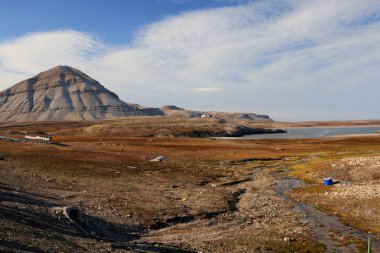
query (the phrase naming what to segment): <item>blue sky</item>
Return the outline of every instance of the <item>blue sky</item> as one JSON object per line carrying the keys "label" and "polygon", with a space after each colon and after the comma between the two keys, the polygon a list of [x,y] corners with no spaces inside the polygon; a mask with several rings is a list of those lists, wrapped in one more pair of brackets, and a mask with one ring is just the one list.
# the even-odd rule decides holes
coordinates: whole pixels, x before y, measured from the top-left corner
{"label": "blue sky", "polygon": [[205,8],[214,8],[224,6],[230,6],[248,1],[208,0],[66,0],[62,1],[56,0],[0,0],[0,24],[0,40],[8,39],[14,37],[21,36],[27,33],[34,32],[51,31],[57,29],[71,29],[88,32],[107,42],[118,45],[126,43],[131,40],[139,28],[168,16],[180,14],[183,12]]}
{"label": "blue sky", "polygon": [[380,118],[379,106],[380,76],[380,2],[373,0],[320,0],[316,1],[298,0],[143,0],[136,1],[97,0],[0,0],[0,90],[4,89],[17,82],[57,65],[68,65],[79,68],[119,95],[122,100],[149,106],[173,104],[190,109],[255,112],[269,115],[276,120],[335,120]]}

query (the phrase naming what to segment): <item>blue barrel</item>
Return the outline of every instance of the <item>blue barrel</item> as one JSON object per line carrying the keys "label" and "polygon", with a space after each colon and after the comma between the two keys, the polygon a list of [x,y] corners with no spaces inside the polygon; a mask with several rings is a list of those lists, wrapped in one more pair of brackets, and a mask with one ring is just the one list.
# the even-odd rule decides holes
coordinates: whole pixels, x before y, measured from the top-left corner
{"label": "blue barrel", "polygon": [[324,184],[327,186],[329,186],[333,184],[333,181],[331,177],[328,177],[324,179]]}

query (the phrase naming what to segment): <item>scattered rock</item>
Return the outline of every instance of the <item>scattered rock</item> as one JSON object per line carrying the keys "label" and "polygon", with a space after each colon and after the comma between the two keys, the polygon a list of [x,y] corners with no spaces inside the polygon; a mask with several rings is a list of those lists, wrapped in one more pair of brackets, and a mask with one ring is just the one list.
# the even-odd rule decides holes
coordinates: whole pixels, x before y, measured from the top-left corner
{"label": "scattered rock", "polygon": [[45,180],[46,182],[50,182],[54,180],[53,179],[49,177],[45,176]]}
{"label": "scattered rock", "polygon": [[150,160],[150,161],[155,162],[165,162],[166,160],[167,159],[163,156],[159,156],[155,158]]}

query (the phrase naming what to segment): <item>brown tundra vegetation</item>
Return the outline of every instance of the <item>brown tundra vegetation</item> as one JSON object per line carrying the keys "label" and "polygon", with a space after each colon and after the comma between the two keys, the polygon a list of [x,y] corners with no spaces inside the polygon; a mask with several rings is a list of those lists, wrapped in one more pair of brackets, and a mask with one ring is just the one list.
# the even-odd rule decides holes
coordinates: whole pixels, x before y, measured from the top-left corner
{"label": "brown tundra vegetation", "polygon": [[[11,252],[196,252],[366,252],[368,236],[372,241],[372,250],[380,250],[380,135],[367,136],[293,140],[259,140],[208,138],[184,138],[194,131],[198,133],[224,131],[214,119],[179,119],[161,117],[157,118],[126,118],[122,120],[16,124],[0,124],[0,135],[21,140],[24,134],[51,134],[54,142],[48,145],[0,140],[0,251]],[[330,188],[322,185],[325,176],[332,176],[335,182]],[[262,123],[258,127],[278,128],[286,123]],[[153,162],[149,160],[162,155],[166,160],[162,162]],[[181,135],[183,138],[167,138]]]}

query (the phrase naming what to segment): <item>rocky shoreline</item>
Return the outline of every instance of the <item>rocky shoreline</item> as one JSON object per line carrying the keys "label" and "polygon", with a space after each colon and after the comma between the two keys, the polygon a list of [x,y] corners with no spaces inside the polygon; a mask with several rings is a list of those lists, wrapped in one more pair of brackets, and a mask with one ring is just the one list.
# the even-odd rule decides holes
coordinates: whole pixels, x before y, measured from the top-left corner
{"label": "rocky shoreline", "polygon": [[216,131],[208,130],[196,130],[188,131],[184,132],[174,133],[167,131],[162,131],[150,137],[172,137],[195,138],[200,138],[221,137],[241,137],[246,135],[257,134],[270,134],[281,133],[285,133],[288,131],[281,129],[274,129],[258,128],[254,128],[246,126],[238,126],[231,130]]}

